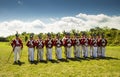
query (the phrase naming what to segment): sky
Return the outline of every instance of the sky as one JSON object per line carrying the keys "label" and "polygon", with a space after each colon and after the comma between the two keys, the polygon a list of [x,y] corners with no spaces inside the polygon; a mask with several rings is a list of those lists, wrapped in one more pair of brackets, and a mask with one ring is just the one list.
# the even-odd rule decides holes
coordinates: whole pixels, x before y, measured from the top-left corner
{"label": "sky", "polygon": [[0,36],[4,36],[4,37],[15,34],[16,31],[20,32],[18,33],[26,32],[41,33],[39,32],[45,33],[49,32],[53,32],[57,33],[58,32],[62,32],[63,30],[68,31],[69,31],[72,29],[81,30],[79,31],[89,30],[90,28],[99,27],[103,27],[107,26],[111,28],[115,28],[120,29],[120,0],[0,0]]}

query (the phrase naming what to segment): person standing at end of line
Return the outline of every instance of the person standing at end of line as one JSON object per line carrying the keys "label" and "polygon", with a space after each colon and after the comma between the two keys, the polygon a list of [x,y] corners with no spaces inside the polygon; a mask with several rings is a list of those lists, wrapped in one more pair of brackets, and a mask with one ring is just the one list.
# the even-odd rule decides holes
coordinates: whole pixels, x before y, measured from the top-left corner
{"label": "person standing at end of line", "polygon": [[22,48],[23,50],[23,45],[22,41],[19,37],[18,31],[15,36],[17,37],[13,40],[12,41],[11,46],[13,47],[14,57],[14,64],[20,63],[20,52]]}
{"label": "person standing at end of line", "polygon": [[107,44],[107,40],[105,38],[103,32],[102,34],[102,39],[100,41],[102,53],[101,57],[104,58],[105,58],[105,48]]}

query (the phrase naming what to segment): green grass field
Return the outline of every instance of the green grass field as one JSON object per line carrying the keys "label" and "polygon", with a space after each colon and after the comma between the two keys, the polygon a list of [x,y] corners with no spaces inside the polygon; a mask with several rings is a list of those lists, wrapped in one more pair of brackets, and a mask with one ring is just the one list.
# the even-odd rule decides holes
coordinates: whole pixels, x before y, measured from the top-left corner
{"label": "green grass field", "polygon": [[[17,65],[13,65],[13,53],[12,55],[9,62],[7,64],[7,60],[9,55],[12,50],[11,46],[7,43],[4,43],[0,42],[0,77],[120,77],[120,46],[112,47],[108,46],[106,49],[106,53],[107,57],[106,59],[101,59],[95,60],[97,59],[91,59],[83,60],[85,59],[77,60],[69,60],[69,62],[67,62],[53,63],[49,61],[47,62],[49,63],[38,63],[37,65],[33,64],[31,64],[28,62],[27,55],[28,51],[26,46],[25,45],[22,51],[22,55],[21,60],[23,63],[21,66]],[[53,55],[55,55],[55,51],[53,49]],[[53,59],[55,59],[55,56],[53,56]],[[64,53],[63,56],[64,58]],[[35,54],[36,55],[36,51]],[[35,57],[36,60],[36,56]],[[44,58],[45,60],[45,57]]]}

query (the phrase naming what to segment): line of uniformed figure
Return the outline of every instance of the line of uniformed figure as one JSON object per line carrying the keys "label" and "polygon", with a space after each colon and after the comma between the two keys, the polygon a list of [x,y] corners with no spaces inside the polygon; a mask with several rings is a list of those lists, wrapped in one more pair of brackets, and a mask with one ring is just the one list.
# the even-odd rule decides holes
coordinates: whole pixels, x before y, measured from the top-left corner
{"label": "line of uniformed figure", "polygon": [[[103,33],[100,37],[100,35],[97,36],[96,34],[91,35],[91,36],[89,39],[85,33],[82,34],[82,37],[80,37],[78,33],[75,33],[74,38],[72,38],[70,37],[70,33],[66,32],[65,37],[64,35],[63,39],[60,38],[60,34],[56,34],[56,38],[54,39],[52,38],[50,33],[47,34],[47,39],[43,40],[41,35],[38,35],[38,38],[40,39],[34,40],[34,38],[33,34],[30,35],[30,39],[28,41],[26,45],[28,48],[28,58],[30,62],[34,62],[34,57],[35,47],[37,50],[37,57],[38,61],[42,61],[43,60],[43,56],[45,52],[44,51],[44,46],[46,46],[46,60],[50,60],[54,59],[52,57],[53,46],[55,46],[55,49],[56,57],[58,60],[62,59],[62,55],[63,51],[62,50],[62,46],[64,46],[64,52],[67,60],[68,59],[73,57],[71,57],[72,51],[72,46],[73,48],[74,56],[75,58],[79,58],[83,57],[85,58],[90,57],[95,58],[100,57],[104,58],[105,56],[105,48],[107,44],[107,40],[104,38],[104,34]],[[22,41],[18,36],[18,32],[16,35],[16,39],[13,40],[11,44],[13,48],[14,54],[14,63],[20,62],[20,51],[23,47],[23,45]],[[90,56],[88,56],[88,53],[90,53]]]}

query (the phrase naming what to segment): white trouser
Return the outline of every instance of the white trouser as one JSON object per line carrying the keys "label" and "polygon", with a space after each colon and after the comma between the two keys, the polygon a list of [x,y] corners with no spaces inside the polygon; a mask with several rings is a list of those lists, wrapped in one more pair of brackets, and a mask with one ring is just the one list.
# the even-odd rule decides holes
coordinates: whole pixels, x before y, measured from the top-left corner
{"label": "white trouser", "polygon": [[82,56],[84,56],[85,47],[83,45],[81,46],[82,48]]}
{"label": "white trouser", "polygon": [[83,57],[88,57],[88,47],[86,46],[82,46],[82,49]]}
{"label": "white trouser", "polygon": [[56,53],[57,59],[62,59],[62,51],[61,47],[56,47]]}
{"label": "white trouser", "polygon": [[97,47],[94,47],[93,45],[93,57],[97,57]]}
{"label": "white trouser", "polygon": [[67,49],[67,58],[71,58],[71,48],[73,47],[67,47],[66,51]]}
{"label": "white trouser", "polygon": [[21,47],[20,46],[16,46],[14,50],[14,61],[20,60],[20,53]]}
{"label": "white trouser", "polygon": [[28,48],[28,52],[29,58],[30,61],[34,61],[34,48]]}
{"label": "white trouser", "polygon": [[52,60],[52,48],[47,48],[47,58],[48,60]]}
{"label": "white trouser", "polygon": [[105,57],[105,47],[102,47],[101,51],[102,49],[102,55],[100,56]]}
{"label": "white trouser", "polygon": [[90,56],[93,56],[93,46],[90,46]]}
{"label": "white trouser", "polygon": [[80,57],[80,46],[75,46],[74,53],[75,57]]}
{"label": "white trouser", "polygon": [[40,50],[39,47],[37,52],[38,60],[43,60],[43,56],[44,52],[42,47]]}
{"label": "white trouser", "polygon": [[99,57],[102,56],[102,51],[100,45],[97,49],[97,54]]}
{"label": "white trouser", "polygon": [[84,52],[84,56],[87,57],[88,57],[88,47],[86,46],[84,46],[84,50],[85,48]]}

